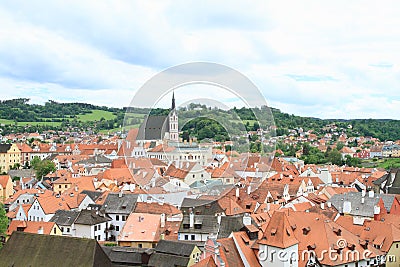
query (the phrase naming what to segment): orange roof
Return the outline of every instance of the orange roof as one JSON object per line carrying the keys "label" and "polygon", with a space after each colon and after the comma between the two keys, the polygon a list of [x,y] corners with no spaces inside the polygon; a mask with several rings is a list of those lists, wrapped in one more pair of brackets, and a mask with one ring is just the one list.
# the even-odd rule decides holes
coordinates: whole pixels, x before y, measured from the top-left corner
{"label": "orange roof", "polygon": [[207,256],[209,257],[205,258],[197,263],[191,266],[194,267],[217,267],[217,265],[216,265],[212,256]]}
{"label": "orange roof", "polygon": [[25,190],[20,190],[15,193],[14,195],[7,199],[5,203],[8,204],[12,203],[13,202],[21,195],[26,194],[30,194],[32,195],[37,194],[35,195],[38,199],[38,197],[47,197],[52,195],[53,193],[53,191],[49,190],[31,189],[23,189]]}
{"label": "orange roof", "polygon": [[225,238],[221,239],[216,240],[220,246],[219,248],[220,254],[221,259],[226,263],[225,266],[228,267],[239,267],[244,266],[239,253],[237,249],[234,241],[233,238]]}
{"label": "orange roof", "polygon": [[189,172],[186,170],[180,169],[174,166],[176,165],[172,164],[168,167],[168,168],[164,175],[167,176],[180,179],[185,179]]}
{"label": "orange roof", "polygon": [[1,184],[2,188],[6,188],[7,184],[11,179],[10,175],[0,175],[0,186]]}
{"label": "orange roof", "polygon": [[245,213],[245,210],[240,207],[232,197],[228,196],[224,196],[220,198],[219,197],[218,202],[219,206],[223,209],[226,216],[231,216],[239,214]]}
{"label": "orange roof", "polygon": [[256,256],[255,251],[250,247],[255,243],[251,241],[250,241],[246,233],[247,232],[233,232],[232,234],[236,244],[238,245],[240,249],[250,266],[260,266],[259,262]]}
{"label": "orange roof", "polygon": [[36,198],[43,210],[45,214],[53,214],[58,210],[70,210],[70,208],[67,202],[64,197],[60,196],[61,197],[57,197],[52,195],[47,197]]}
{"label": "orange roof", "polygon": [[287,248],[299,243],[294,234],[285,212],[276,211],[272,216],[265,231],[261,240],[260,239],[258,243],[281,248]]}
{"label": "orange roof", "polygon": [[23,232],[30,233],[38,234],[40,230],[42,230],[44,235],[45,234],[47,235],[51,234],[51,231],[55,225],[55,222],[34,221],[22,221],[12,220],[7,230],[7,235],[9,236],[13,233],[11,232],[17,231],[17,228],[22,228]]}
{"label": "orange roof", "polygon": [[161,215],[142,213],[131,213],[128,217],[126,222],[123,228],[118,237],[118,241],[130,241],[155,242],[159,241],[161,232],[160,226],[161,220]]}
{"label": "orange roof", "polygon": [[144,202],[137,202],[134,212],[139,213],[160,214],[164,213],[164,214],[168,215],[172,215],[181,214],[182,212],[174,206],[166,203],[162,204],[161,204],[154,202],[150,203]]}

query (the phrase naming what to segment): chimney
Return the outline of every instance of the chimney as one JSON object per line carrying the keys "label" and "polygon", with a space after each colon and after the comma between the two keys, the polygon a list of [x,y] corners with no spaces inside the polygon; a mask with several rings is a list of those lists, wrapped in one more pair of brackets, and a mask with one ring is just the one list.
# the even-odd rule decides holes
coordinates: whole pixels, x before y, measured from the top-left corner
{"label": "chimney", "polygon": [[239,187],[236,187],[236,198],[239,198],[240,194],[239,193]]}
{"label": "chimney", "polygon": [[192,211],[189,216],[191,216],[189,218],[190,228],[194,228],[194,214]]}
{"label": "chimney", "polygon": [[79,189],[77,184],[76,186],[75,184],[75,191],[78,192],[78,188]]}
{"label": "chimney", "polygon": [[369,191],[369,196],[370,198],[374,198],[374,191],[372,190]]}
{"label": "chimney", "polygon": [[331,202],[327,202],[327,207],[330,208],[331,208]]}
{"label": "chimney", "polygon": [[40,234],[44,234],[44,231],[43,226],[40,226],[37,233]]}
{"label": "chimney", "polygon": [[364,204],[365,203],[365,199],[366,198],[362,197],[361,202],[361,204]]}
{"label": "chimney", "polygon": [[165,222],[166,218],[164,213],[162,213],[160,217],[161,223],[161,228],[164,228],[165,226]]}
{"label": "chimney", "polygon": [[249,214],[247,213],[245,213],[243,217],[243,225],[248,226],[246,225],[251,225],[251,218]]}
{"label": "chimney", "polygon": [[250,184],[247,188],[247,194],[250,195],[251,191],[251,186]]}
{"label": "chimney", "polygon": [[321,203],[321,209],[325,209],[325,203]]}
{"label": "chimney", "polygon": [[217,219],[218,224],[221,224],[221,216],[222,218],[221,214],[218,214]]}
{"label": "chimney", "polygon": [[266,205],[266,212],[269,212],[270,210],[270,202],[267,202]]}
{"label": "chimney", "polygon": [[118,196],[120,199],[123,195],[122,189],[120,192],[119,190],[119,194]]}
{"label": "chimney", "polygon": [[366,195],[366,191],[364,190],[362,190],[362,197],[365,197]]}

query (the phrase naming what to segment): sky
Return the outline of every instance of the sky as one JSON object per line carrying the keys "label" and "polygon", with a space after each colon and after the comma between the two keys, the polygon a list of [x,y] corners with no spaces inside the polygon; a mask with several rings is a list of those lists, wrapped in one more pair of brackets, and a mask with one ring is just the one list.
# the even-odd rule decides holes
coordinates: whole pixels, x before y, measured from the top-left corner
{"label": "sky", "polygon": [[[23,97],[30,98],[32,103],[43,103],[49,99],[64,102],[84,102],[115,107],[128,106],[138,89],[156,74],[172,66],[195,61],[213,62],[233,68],[249,78],[261,91],[268,105],[292,114],[325,118],[383,118],[400,119],[400,2],[396,1],[232,1],[133,1],[129,0],[95,1],[0,1],[0,99]],[[180,89],[176,93],[177,103],[186,103],[192,99],[203,98],[206,90]],[[212,97],[231,106],[241,107],[240,102],[216,88],[209,88],[213,93]]]}

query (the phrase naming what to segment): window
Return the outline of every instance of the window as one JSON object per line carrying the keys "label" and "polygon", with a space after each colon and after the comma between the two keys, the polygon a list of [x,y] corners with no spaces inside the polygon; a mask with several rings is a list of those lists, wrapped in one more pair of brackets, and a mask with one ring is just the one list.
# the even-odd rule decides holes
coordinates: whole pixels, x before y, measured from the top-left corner
{"label": "window", "polygon": [[54,234],[56,234],[56,227],[54,227],[53,230]]}
{"label": "window", "polygon": [[59,185],[59,189],[60,188],[63,186]]}
{"label": "window", "polygon": [[119,215],[116,215],[116,221],[119,221]]}
{"label": "window", "polygon": [[65,185],[65,188],[67,188],[67,185]]}
{"label": "window", "polygon": [[143,246],[140,242],[138,245],[139,248],[142,248]]}
{"label": "window", "polygon": [[116,231],[119,231],[120,230],[119,226],[115,226]]}
{"label": "window", "polygon": [[396,244],[396,248],[400,247],[398,246],[400,245]]}
{"label": "window", "polygon": [[184,235],[184,239],[186,240],[190,239],[188,237],[188,235]]}
{"label": "window", "polygon": [[61,227],[61,231],[64,232],[64,227]]}
{"label": "window", "polygon": [[97,225],[94,226],[94,231],[97,231]]}
{"label": "window", "polygon": [[101,230],[101,225],[98,225],[98,230]]}
{"label": "window", "polygon": [[68,226],[67,230],[68,234],[70,232],[70,228]]}
{"label": "window", "polygon": [[191,240],[195,240],[195,235],[191,235]]}

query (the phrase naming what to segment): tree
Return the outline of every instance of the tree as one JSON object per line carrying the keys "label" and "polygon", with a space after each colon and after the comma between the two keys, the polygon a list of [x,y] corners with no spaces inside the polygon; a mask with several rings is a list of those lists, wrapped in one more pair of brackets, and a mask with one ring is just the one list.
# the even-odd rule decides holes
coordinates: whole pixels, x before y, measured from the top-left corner
{"label": "tree", "polygon": [[37,179],[41,179],[46,175],[52,172],[55,172],[56,170],[55,164],[52,161],[48,160],[41,160],[37,157],[33,157],[35,158],[31,161],[31,165],[34,170],[35,170]]}
{"label": "tree", "polygon": [[341,166],[343,162],[342,161],[342,156],[340,152],[336,149],[334,149],[330,151],[327,156],[328,161],[329,161],[333,164]]}
{"label": "tree", "polygon": [[4,206],[1,202],[0,205],[0,247],[1,249],[2,245],[1,239],[4,238],[8,227],[8,219],[6,215],[6,210],[5,212]]}
{"label": "tree", "polygon": [[339,152],[344,146],[344,143],[342,142],[338,142],[336,146],[336,148]]}

